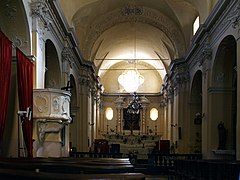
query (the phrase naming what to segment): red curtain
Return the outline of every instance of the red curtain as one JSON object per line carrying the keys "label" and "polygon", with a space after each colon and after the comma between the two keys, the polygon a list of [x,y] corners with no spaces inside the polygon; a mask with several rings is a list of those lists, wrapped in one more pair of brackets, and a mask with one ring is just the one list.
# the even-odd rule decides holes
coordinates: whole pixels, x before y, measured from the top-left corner
{"label": "red curtain", "polygon": [[[32,110],[33,108],[33,68],[34,66],[32,62],[17,48],[16,47],[17,65],[17,70],[18,86],[19,106],[19,110],[22,111],[26,111],[29,106]],[[22,126],[24,139],[26,147],[28,151],[28,157],[32,157],[33,156],[32,152],[33,146],[32,133],[33,135],[33,126],[32,117],[30,120],[22,117]]]}
{"label": "red curtain", "polygon": [[3,133],[5,125],[6,119],[7,119],[8,105],[10,89],[11,72],[12,60],[12,42],[8,40],[8,39],[1,31],[0,34],[0,86],[1,90],[0,97],[0,112],[1,110],[0,117],[0,144],[2,141]]}

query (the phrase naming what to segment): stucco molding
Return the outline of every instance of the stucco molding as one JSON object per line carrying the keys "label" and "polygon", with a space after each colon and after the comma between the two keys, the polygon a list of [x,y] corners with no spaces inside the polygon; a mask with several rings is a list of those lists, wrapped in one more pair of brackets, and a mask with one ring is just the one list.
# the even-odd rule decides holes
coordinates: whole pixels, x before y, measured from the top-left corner
{"label": "stucco molding", "polygon": [[64,73],[67,73],[65,74],[70,75],[70,69],[72,69],[74,64],[74,57],[72,52],[70,48],[68,47],[64,47],[61,54],[62,54],[62,66],[63,66],[62,68]]}
{"label": "stucco molding", "polygon": [[33,18],[36,17],[37,17],[42,21],[44,28],[48,29],[49,30],[50,25],[53,21],[53,20],[50,15],[50,11],[48,7],[47,2],[44,0],[32,0],[30,7],[31,7],[31,14]]}
{"label": "stucco molding", "polygon": [[78,81],[81,86],[83,86],[88,87],[90,84],[90,78],[88,76],[82,75],[84,76],[79,76]]}
{"label": "stucco molding", "polygon": [[228,17],[228,19],[232,24],[232,26],[235,30],[237,27],[239,31],[240,29],[239,30],[240,26],[239,28],[240,24],[240,1],[238,1],[236,7],[235,5],[235,9],[232,11],[230,13]]}
{"label": "stucco molding", "polygon": [[32,0],[30,4],[31,13],[33,26],[33,31],[35,31],[39,34],[40,46],[40,47],[42,51],[45,44],[45,31],[50,31],[50,26],[53,22],[53,20],[51,17],[50,13],[50,9],[49,9],[46,1],[44,0]]}
{"label": "stucco molding", "polygon": [[[81,45],[81,49],[86,59],[90,58],[91,51],[97,39],[101,36],[103,32],[118,24],[128,22],[137,22],[147,24],[157,28],[163,32],[170,40],[173,44],[176,56],[177,57],[183,57],[185,50],[185,42],[181,31],[179,27],[170,19],[164,15],[157,11],[146,7],[142,7],[142,12],[136,15],[133,13],[124,13],[123,7],[106,14],[92,22],[87,29],[86,39]],[[80,27],[81,21],[80,19],[75,21],[75,27]],[[77,32],[81,32],[81,30],[76,28]]]}
{"label": "stucco molding", "polygon": [[5,12],[4,12],[9,21],[12,23],[16,22],[17,12],[17,8],[14,4],[13,6],[13,1],[7,0],[5,4]]}

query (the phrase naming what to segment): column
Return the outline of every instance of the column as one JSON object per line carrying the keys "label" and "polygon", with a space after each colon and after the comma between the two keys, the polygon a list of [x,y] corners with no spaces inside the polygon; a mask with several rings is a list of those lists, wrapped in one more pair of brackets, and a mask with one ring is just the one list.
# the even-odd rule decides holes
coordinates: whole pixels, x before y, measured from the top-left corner
{"label": "column", "polygon": [[[237,41],[237,113],[238,111],[237,116],[237,122],[236,139],[236,160],[240,160],[240,87],[239,89],[240,85],[240,72],[239,74],[240,66],[240,38],[238,38]],[[239,29],[238,30],[239,32]]]}
{"label": "column", "polygon": [[36,61],[35,67],[36,83],[36,88],[44,88],[45,65],[45,35],[44,35],[48,29],[51,20],[50,15],[50,13],[48,7],[45,2],[44,2],[40,0],[32,0],[31,4],[30,4],[32,19],[32,50],[31,54],[35,56],[37,60]]}
{"label": "column", "polygon": [[81,151],[85,151],[86,153],[89,149],[88,148],[88,135],[89,127],[88,129],[89,123],[88,125],[89,115],[89,103],[90,105],[89,98],[89,85],[90,81],[88,76],[84,76],[84,75],[79,77],[79,100],[80,110],[79,108],[80,113],[79,122],[80,122],[80,126],[78,130],[78,131],[80,135],[80,146],[76,148],[79,149]]}
{"label": "column", "polygon": [[202,150],[203,158],[206,158],[211,156],[212,154],[212,149],[209,148],[210,134],[209,131],[210,131],[211,123],[209,116],[210,116],[209,110],[210,110],[209,96],[208,89],[210,85],[211,76],[210,75],[211,71],[211,67],[212,51],[209,47],[207,43],[202,53],[202,61],[200,62],[200,66],[202,69],[203,76],[202,81],[202,112],[205,116],[202,120]]}
{"label": "column", "polygon": [[123,128],[123,124],[122,121],[123,121],[122,117],[122,113],[123,105],[125,104],[124,99],[124,97],[121,97],[121,96],[117,98],[115,102],[115,106],[117,111],[117,117],[116,126],[116,130],[118,133],[122,133]]}
{"label": "column", "polygon": [[101,135],[102,134],[101,131],[101,123],[100,118],[101,120],[100,115],[100,109],[101,111],[100,106],[101,101],[100,98],[100,92],[98,88],[96,96],[96,107],[95,111],[96,117],[96,139],[98,139],[102,138]]}
{"label": "column", "polygon": [[187,146],[190,145],[186,143],[189,142],[189,141],[187,137],[189,126],[188,116],[185,114],[189,114],[188,109],[190,108],[187,108],[189,103],[188,98],[189,97],[188,90],[189,77],[189,72],[187,64],[183,63],[175,66],[174,69],[175,73],[173,77],[171,82],[173,86],[173,120],[171,125],[173,132],[173,143],[174,143],[178,153],[187,153]]}
{"label": "column", "polygon": [[144,96],[139,99],[141,99],[142,111],[141,128],[140,126],[142,134],[148,134],[149,126],[149,124],[146,120],[146,116],[147,108],[150,103],[150,101]]}

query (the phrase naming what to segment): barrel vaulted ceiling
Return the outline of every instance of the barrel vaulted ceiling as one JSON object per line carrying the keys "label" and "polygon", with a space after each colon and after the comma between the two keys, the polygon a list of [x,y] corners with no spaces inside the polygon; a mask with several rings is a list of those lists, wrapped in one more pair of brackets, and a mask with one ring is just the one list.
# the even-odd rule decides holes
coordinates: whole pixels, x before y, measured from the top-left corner
{"label": "barrel vaulted ceiling", "polygon": [[[64,14],[70,26],[74,28],[78,38],[79,47],[84,58],[94,63],[96,67],[98,75],[104,80],[104,75],[114,73],[120,75],[120,69],[124,69],[133,67],[146,70],[141,73],[157,73],[161,84],[169,65],[172,60],[184,57],[185,54],[191,43],[191,39],[193,35],[193,23],[198,15],[200,18],[200,23],[203,23],[215,5],[217,0],[58,0]],[[128,60],[133,58],[135,61]]]}

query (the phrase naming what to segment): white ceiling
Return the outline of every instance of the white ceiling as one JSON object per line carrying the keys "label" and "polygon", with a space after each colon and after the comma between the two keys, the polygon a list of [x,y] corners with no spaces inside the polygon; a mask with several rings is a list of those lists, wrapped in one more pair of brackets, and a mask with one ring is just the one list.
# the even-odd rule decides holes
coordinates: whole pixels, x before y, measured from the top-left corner
{"label": "white ceiling", "polygon": [[130,56],[130,58],[142,59],[136,62],[136,66],[142,62],[141,67],[144,63],[148,69],[150,66],[151,72],[154,67],[163,80],[172,59],[183,58],[191,42],[192,34],[192,25],[196,17],[200,15],[200,22],[203,23],[215,5],[217,0],[58,0],[63,11],[70,26],[74,28],[78,37],[79,47],[85,59],[94,62],[100,78],[105,75],[107,69],[111,68],[120,63]]}

